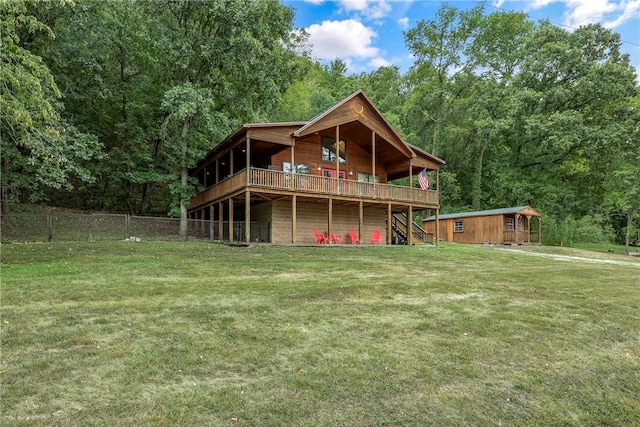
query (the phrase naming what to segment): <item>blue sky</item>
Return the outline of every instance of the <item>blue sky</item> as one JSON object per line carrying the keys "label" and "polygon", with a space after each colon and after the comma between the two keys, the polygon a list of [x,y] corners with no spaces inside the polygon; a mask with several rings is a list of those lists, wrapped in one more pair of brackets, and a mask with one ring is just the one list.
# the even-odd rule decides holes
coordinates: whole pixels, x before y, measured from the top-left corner
{"label": "blue sky", "polygon": [[[412,60],[405,46],[403,32],[414,26],[417,21],[432,19],[443,2],[426,0],[281,0],[283,4],[293,7],[296,11],[295,26],[305,28],[308,33],[313,57],[324,62],[339,58],[347,64],[349,73],[369,72],[385,65],[398,65],[403,73],[411,66]],[[640,0],[488,0],[485,9],[488,13],[499,10],[526,12],[531,19],[546,19],[570,31],[574,28],[591,23],[598,23],[620,34],[623,41],[622,50],[630,55],[632,64],[640,75]],[[447,2],[461,10],[477,6],[477,1],[453,1]]]}

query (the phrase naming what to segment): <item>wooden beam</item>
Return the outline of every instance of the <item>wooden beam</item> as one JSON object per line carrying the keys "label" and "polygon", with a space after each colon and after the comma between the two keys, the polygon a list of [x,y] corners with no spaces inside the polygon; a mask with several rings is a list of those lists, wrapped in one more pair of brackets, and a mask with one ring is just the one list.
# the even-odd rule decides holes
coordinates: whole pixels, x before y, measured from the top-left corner
{"label": "wooden beam", "polygon": [[233,242],[234,241],[233,228],[233,198],[229,198],[229,205],[228,210],[229,208],[229,221],[228,226],[229,238],[229,242]]}
{"label": "wooden beam", "polygon": [[297,239],[297,196],[294,194],[292,197],[292,243],[296,243]]}
{"label": "wooden beam", "polygon": [[331,241],[331,231],[333,230],[332,226],[333,206],[333,199],[330,197],[328,200],[328,225],[327,236],[329,243],[333,243]]}
{"label": "wooden beam", "polygon": [[210,211],[209,216],[210,216],[209,227],[210,241],[213,241],[214,233],[214,213],[215,209],[213,204],[212,204],[208,206]]}
{"label": "wooden beam", "polygon": [[375,176],[376,178],[376,134],[374,130],[372,133],[372,182],[376,184]]}
{"label": "wooden beam", "polygon": [[392,240],[392,207],[391,203],[387,203],[387,231],[386,244],[390,244]]}
{"label": "wooden beam", "polygon": [[250,198],[250,191],[247,187],[247,189],[245,193],[245,234],[244,239],[246,243],[250,242],[251,238],[250,221],[251,217]]}
{"label": "wooden beam", "polygon": [[223,203],[221,200],[218,204],[218,240],[223,241],[224,231],[224,224],[223,220],[224,216],[223,212],[224,210]]}
{"label": "wooden beam", "polygon": [[361,199],[359,202],[359,218],[358,235],[361,242],[362,240],[362,232],[364,228],[364,218],[363,213],[364,211],[363,202]]}
{"label": "wooden beam", "polygon": [[407,224],[407,244],[408,246],[412,246],[413,241],[412,230],[413,221],[412,220],[412,205],[408,205]]}

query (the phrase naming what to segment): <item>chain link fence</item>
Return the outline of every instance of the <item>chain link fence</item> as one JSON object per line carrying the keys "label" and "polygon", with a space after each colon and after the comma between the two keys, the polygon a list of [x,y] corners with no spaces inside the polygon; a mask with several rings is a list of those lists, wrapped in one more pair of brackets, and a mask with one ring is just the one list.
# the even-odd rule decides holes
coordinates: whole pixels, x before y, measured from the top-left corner
{"label": "chain link fence", "polygon": [[[115,241],[119,240],[136,241],[180,241],[179,232],[180,219],[174,218],[148,217],[121,214],[79,214],[67,213],[27,214],[26,213],[0,215],[0,236],[3,242],[102,241]],[[221,235],[218,221],[200,220],[188,220],[188,240],[230,241],[245,241],[245,222],[233,222],[233,239],[229,239],[229,223],[224,221]],[[269,225],[257,222],[250,222],[251,242],[270,242]]]}

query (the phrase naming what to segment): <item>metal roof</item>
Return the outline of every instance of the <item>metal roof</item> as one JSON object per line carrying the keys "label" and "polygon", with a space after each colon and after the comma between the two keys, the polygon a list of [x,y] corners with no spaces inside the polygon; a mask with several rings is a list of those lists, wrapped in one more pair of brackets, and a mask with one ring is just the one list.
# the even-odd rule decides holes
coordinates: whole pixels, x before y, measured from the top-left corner
{"label": "metal roof", "polygon": [[[515,214],[520,212],[526,209],[531,209],[531,207],[527,205],[523,206],[497,209],[495,209],[478,211],[443,214],[439,216],[439,219],[444,219],[461,218],[477,216],[485,216],[498,215]],[[422,220],[424,221],[435,220],[435,216],[431,216]]]}

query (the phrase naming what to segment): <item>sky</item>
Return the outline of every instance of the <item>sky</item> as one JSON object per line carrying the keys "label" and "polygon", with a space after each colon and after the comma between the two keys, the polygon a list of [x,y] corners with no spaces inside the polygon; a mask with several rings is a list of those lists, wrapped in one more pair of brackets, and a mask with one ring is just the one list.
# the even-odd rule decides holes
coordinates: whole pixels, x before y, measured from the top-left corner
{"label": "sky", "polygon": [[[398,66],[403,74],[409,69],[413,61],[405,45],[403,32],[415,26],[417,21],[433,19],[443,2],[428,0],[281,0],[282,4],[295,8],[295,26],[307,30],[313,58],[326,63],[338,58],[345,62],[349,73],[370,72],[382,66]],[[621,35],[623,52],[628,53],[640,79],[640,0],[488,0],[485,4],[485,12],[490,13],[496,11],[512,11],[525,12],[531,20],[545,19],[569,31],[591,23],[598,23]],[[479,5],[477,1],[450,0],[448,4],[459,9],[469,9]]]}

